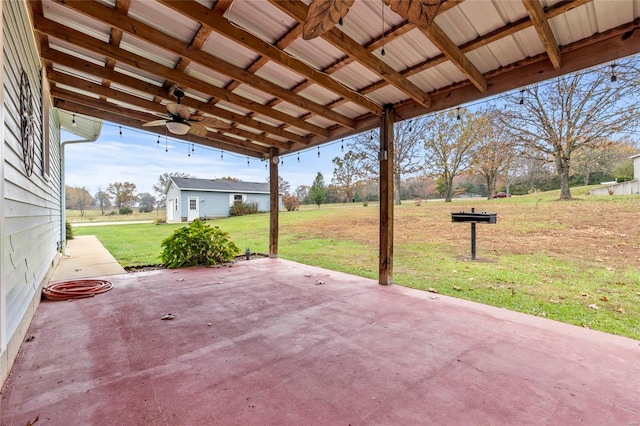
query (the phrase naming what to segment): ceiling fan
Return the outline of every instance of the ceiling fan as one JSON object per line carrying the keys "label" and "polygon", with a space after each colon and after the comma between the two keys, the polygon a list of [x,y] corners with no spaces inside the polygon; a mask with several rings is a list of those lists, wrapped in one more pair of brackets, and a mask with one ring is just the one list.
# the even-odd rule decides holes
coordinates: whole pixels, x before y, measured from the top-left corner
{"label": "ceiling fan", "polygon": [[177,103],[170,103],[166,104],[167,113],[168,119],[156,120],[142,124],[146,127],[159,126],[166,126],[167,130],[172,133],[178,135],[184,135],[188,133],[198,136],[206,136],[208,131],[207,127],[218,129],[231,129],[230,125],[218,119],[204,116],[191,114],[190,109],[186,106],[181,104],[181,100],[185,95],[184,91],[174,85],[169,92],[177,98]]}

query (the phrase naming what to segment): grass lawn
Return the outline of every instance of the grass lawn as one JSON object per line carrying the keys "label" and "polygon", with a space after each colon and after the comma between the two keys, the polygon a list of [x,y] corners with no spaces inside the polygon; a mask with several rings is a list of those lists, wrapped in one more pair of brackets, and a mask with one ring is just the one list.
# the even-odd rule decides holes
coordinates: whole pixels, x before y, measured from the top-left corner
{"label": "grass lawn", "polygon": [[[492,200],[472,199],[457,200],[452,203],[433,201],[420,203],[405,202],[395,210],[394,283],[401,285],[432,291],[634,338],[640,340],[640,196],[589,197],[587,188],[572,188],[575,201],[557,202],[558,192],[554,192]],[[347,204],[325,206],[281,213],[279,255],[283,258],[376,279],[378,264],[378,205]],[[74,228],[76,235],[96,235],[123,266],[159,264],[160,242],[181,224],[138,224],[130,225]],[[268,213],[249,216],[208,221],[230,233],[232,240],[243,250],[248,247],[254,252],[267,253],[269,221]],[[477,225],[477,261],[470,261],[470,225],[451,223],[450,212],[468,211],[472,208],[498,213],[498,225]]]}

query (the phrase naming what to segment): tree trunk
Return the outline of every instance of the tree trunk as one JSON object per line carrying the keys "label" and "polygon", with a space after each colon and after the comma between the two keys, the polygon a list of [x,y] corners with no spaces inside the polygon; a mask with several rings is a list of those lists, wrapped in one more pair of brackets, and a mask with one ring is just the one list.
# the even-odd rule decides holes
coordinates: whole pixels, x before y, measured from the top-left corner
{"label": "tree trunk", "polygon": [[585,173],[584,184],[585,186],[589,185],[589,181],[590,173],[588,172]]}
{"label": "tree trunk", "polygon": [[495,178],[491,176],[486,176],[487,192],[487,199],[489,200],[491,199],[495,189]]}
{"label": "tree trunk", "polygon": [[396,205],[400,205],[401,203],[401,189],[400,187],[401,177],[400,173],[396,171],[394,174],[394,204]]}
{"label": "tree trunk", "polygon": [[560,185],[561,189],[560,198],[562,200],[571,200],[572,198],[570,191],[569,182],[569,174],[570,170],[569,163],[569,159],[558,156],[556,159],[557,172],[559,176],[560,180]]}
{"label": "tree trunk", "polygon": [[447,179],[447,188],[445,198],[445,202],[452,202],[453,186],[453,179]]}

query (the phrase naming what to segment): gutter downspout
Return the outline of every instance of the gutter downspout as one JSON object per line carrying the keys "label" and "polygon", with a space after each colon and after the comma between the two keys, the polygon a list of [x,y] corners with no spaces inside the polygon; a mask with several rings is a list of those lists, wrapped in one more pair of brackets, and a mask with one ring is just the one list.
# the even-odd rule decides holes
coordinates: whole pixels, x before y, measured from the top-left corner
{"label": "gutter downspout", "polygon": [[87,143],[94,142],[100,137],[99,133],[92,138],[64,141],[61,144],[60,166],[61,170],[61,247],[63,256],[68,256],[66,252],[66,207],[65,174],[65,148],[68,144]]}

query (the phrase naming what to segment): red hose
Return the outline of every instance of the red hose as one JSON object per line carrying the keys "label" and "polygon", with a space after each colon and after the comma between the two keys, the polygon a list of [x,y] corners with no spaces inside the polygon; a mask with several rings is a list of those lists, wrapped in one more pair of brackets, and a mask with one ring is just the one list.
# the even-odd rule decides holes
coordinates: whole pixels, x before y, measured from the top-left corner
{"label": "red hose", "polygon": [[43,288],[43,295],[46,299],[53,300],[68,300],[92,297],[110,290],[113,286],[111,282],[103,280],[87,279],[81,280],[73,280],[56,283]]}

